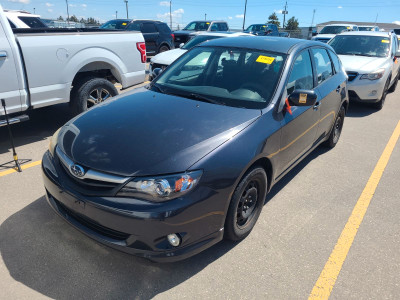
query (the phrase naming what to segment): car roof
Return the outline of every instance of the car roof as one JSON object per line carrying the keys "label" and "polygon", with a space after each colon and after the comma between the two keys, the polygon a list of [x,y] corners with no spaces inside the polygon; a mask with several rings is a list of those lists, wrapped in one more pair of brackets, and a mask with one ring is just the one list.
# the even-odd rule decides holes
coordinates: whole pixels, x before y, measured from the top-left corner
{"label": "car roof", "polygon": [[341,23],[337,23],[335,24],[330,24],[325,26],[325,27],[332,26],[348,26],[352,27],[357,26],[359,25],[351,24]]}
{"label": "car roof", "polygon": [[210,40],[198,46],[215,46],[232,47],[252,49],[265,50],[273,52],[286,53],[290,53],[292,48],[296,46],[300,46],[304,47],[311,46],[327,46],[319,42],[312,41],[300,39],[280,37],[250,36],[239,36],[235,38],[226,38]]}
{"label": "car roof", "polygon": [[373,31],[352,31],[348,32],[344,32],[338,35],[347,35],[364,36],[373,36],[386,37],[390,37],[391,33],[387,32]]}
{"label": "car roof", "polygon": [[220,20],[210,20],[212,21],[208,20],[206,21],[204,20],[194,20],[196,21],[191,21],[187,24],[194,22],[210,22],[208,23],[215,22],[221,22],[226,23],[226,21]]}
{"label": "car roof", "polygon": [[224,37],[239,36],[244,36],[248,35],[249,36],[253,36],[251,35],[246,33],[240,32],[203,32],[205,31],[201,32],[195,36],[220,36]]}

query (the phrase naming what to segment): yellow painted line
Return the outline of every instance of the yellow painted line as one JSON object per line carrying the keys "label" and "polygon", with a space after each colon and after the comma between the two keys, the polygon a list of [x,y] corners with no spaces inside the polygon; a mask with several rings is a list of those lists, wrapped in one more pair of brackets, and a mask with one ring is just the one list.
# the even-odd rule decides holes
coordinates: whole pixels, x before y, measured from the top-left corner
{"label": "yellow painted line", "polygon": [[343,264],[351,247],[358,230],[362,222],[371,200],[372,199],[381,178],[400,135],[400,121],[399,121],[379,160],[374,169],[366,185],[353,210],[325,266],[313,288],[309,297],[309,300],[318,299],[328,299],[330,295],[341,270]]}
{"label": "yellow painted line", "polygon": [[[29,168],[34,167],[41,164],[42,161],[40,160],[38,161],[32,162],[27,164],[21,165],[21,169],[24,170]],[[5,176],[16,172],[18,171],[14,168],[11,168],[11,169],[4,171],[0,172],[0,177]]]}

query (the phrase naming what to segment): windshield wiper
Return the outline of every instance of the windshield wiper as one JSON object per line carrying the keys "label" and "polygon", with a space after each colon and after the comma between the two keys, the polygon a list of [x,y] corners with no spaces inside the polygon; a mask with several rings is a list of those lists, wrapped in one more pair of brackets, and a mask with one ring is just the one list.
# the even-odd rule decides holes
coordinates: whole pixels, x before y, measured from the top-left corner
{"label": "windshield wiper", "polygon": [[202,95],[194,93],[190,93],[188,96],[188,97],[193,99],[202,101],[214,104],[221,105],[227,105],[223,102],[217,101]]}
{"label": "windshield wiper", "polygon": [[165,94],[169,94],[167,93],[166,93],[164,89],[160,88],[159,85],[158,85],[154,83],[152,84],[151,85],[152,89],[153,87],[157,89],[160,93]]}

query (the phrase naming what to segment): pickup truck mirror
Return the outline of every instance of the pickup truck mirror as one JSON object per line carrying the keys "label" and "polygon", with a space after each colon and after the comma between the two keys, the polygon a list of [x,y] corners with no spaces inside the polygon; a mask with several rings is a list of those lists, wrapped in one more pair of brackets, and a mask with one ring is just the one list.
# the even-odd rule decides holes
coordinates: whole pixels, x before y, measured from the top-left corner
{"label": "pickup truck mirror", "polygon": [[159,76],[162,72],[163,70],[160,68],[155,68],[153,71],[153,78],[155,78]]}
{"label": "pickup truck mirror", "polygon": [[308,90],[295,90],[294,92],[289,95],[288,100],[290,105],[293,106],[311,106],[315,104],[317,99],[317,95],[314,91]]}
{"label": "pickup truck mirror", "polygon": [[179,46],[179,48],[182,48],[184,45],[184,43],[180,43]]}
{"label": "pickup truck mirror", "polygon": [[313,31],[312,34],[312,36],[315,36],[319,34],[315,31]]}

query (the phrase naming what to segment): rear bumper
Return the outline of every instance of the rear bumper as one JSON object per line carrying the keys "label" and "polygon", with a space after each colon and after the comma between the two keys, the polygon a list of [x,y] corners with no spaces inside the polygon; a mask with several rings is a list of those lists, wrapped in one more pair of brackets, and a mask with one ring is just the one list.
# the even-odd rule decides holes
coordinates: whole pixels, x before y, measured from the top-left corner
{"label": "rear bumper", "polygon": [[[77,229],[98,242],[118,250],[155,261],[162,262],[172,262],[187,258],[200,252],[222,240],[224,232],[220,224],[223,224],[225,216],[222,212],[210,212],[206,214],[201,213],[204,209],[194,208],[187,202],[180,200],[181,206],[175,206],[170,203],[139,205],[140,201],[132,199],[135,205],[128,203],[129,199],[116,197],[100,197],[84,196],[69,189],[57,180],[57,166],[50,154],[46,153],[43,158],[42,165],[44,183],[46,190],[46,197],[49,204],[58,215]],[[173,248],[168,242],[166,236],[172,233],[177,233],[182,239],[181,245]]]}

